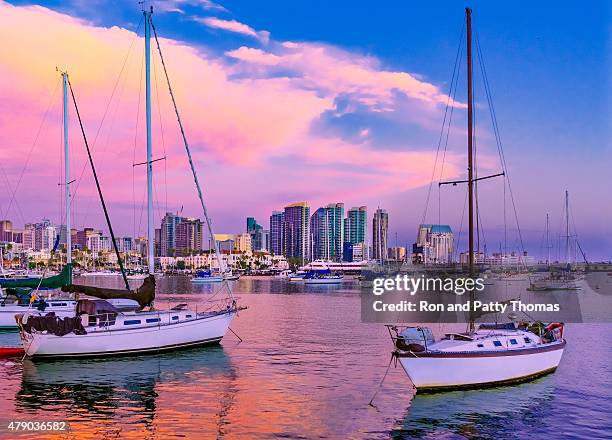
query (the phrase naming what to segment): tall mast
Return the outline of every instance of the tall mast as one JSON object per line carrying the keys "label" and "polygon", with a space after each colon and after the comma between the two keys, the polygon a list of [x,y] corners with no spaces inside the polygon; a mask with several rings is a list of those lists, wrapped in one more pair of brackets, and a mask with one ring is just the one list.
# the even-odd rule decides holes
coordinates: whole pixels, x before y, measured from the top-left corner
{"label": "tall mast", "polygon": [[153,11],[152,7],[148,10],[143,11],[145,23],[145,61],[146,105],[146,120],[147,142],[147,158],[146,162],[147,170],[147,220],[148,268],[149,274],[154,274],[154,243],[155,237],[153,213],[153,181],[152,158],[152,134],[151,111],[150,57],[151,16]]}
{"label": "tall mast", "polygon": [[546,240],[547,254],[547,258],[546,263],[549,264],[550,264],[550,252],[549,233],[549,215],[547,212],[546,217]]}
{"label": "tall mast", "polygon": [[67,72],[62,72],[63,86],[63,130],[64,152],[65,178],[64,182],[65,188],[65,214],[66,242],[67,252],[66,263],[71,265],[72,259],[71,225],[71,210],[70,191],[69,187],[70,183],[69,153],[68,130],[68,76]]}
{"label": "tall mast", "polygon": [[[467,63],[468,123],[468,195],[469,236],[468,239],[469,244],[468,253],[468,268],[470,277],[474,277],[474,215],[473,176],[473,99],[472,58],[472,25],[471,14],[472,12],[470,8],[466,8]],[[470,311],[469,330],[474,331],[475,326],[472,312]],[[472,289],[470,292],[470,304],[473,305],[475,300],[475,294]]]}
{"label": "tall mast", "polygon": [[569,197],[567,189],[565,192],[565,202],[566,224],[566,262],[569,266],[570,262],[569,241],[570,237],[569,232]]}

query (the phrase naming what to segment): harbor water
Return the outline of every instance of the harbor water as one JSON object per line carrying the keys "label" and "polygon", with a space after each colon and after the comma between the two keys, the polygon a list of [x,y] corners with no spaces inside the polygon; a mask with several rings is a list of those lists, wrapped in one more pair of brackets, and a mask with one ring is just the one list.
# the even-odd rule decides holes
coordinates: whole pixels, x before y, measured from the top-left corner
{"label": "harbor water", "polygon": [[[517,386],[416,396],[405,373],[393,364],[372,406],[368,405],[389,364],[392,346],[386,328],[379,324],[363,324],[360,318],[360,293],[357,281],[347,280],[340,286],[309,286],[271,278],[244,277],[233,283],[234,292],[247,307],[231,325],[242,341],[229,332],[219,346],[140,356],[92,360],[38,361],[0,359],[0,438],[115,438],[154,439],[158,438],[239,439],[362,439],[453,438],[606,438],[612,430],[612,366],[611,324],[567,324],[566,329],[567,348],[557,373]],[[157,306],[185,303],[199,307],[219,289],[219,284],[192,286],[188,278],[176,276],[159,280]],[[61,433],[17,433],[6,430],[10,421],[68,421],[69,431]],[[1,333],[0,345],[19,345],[17,333]],[[109,278],[87,281],[108,287],[119,286],[120,279]],[[444,325],[436,324],[435,332],[444,332]]]}

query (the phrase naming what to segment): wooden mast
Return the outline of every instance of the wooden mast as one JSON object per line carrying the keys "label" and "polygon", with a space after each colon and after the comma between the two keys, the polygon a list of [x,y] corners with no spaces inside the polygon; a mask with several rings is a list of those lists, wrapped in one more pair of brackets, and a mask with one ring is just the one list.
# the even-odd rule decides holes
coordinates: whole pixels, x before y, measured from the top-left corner
{"label": "wooden mast", "polygon": [[[468,267],[470,277],[474,277],[474,199],[473,160],[473,92],[472,63],[472,30],[471,9],[466,7],[466,25],[467,47],[467,75],[468,125],[467,129],[468,137],[468,201],[469,232]],[[470,313],[469,331],[474,331],[474,323],[473,314]],[[473,305],[475,298],[473,289],[470,293],[470,304]]]}

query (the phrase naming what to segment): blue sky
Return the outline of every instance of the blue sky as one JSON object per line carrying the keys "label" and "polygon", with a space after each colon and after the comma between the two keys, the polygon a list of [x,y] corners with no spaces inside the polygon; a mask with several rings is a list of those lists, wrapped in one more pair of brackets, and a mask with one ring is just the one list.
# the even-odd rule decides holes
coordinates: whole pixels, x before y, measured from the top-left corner
{"label": "blue sky", "polygon": [[[594,1],[585,6],[572,1],[513,2],[470,1],[474,13],[474,28],[481,42],[501,133],[519,206],[520,220],[532,252],[537,253],[545,212],[559,219],[563,192],[567,187],[572,195],[577,233],[597,258],[612,258],[612,197],[607,189],[612,182],[609,172],[612,156],[610,145],[610,88],[611,18],[609,1]],[[342,51],[342,56],[374,58],[380,70],[409,73],[447,94],[466,4],[455,1],[421,2],[384,2],[312,1],[306,2],[173,0],[154,2],[156,27],[163,36],[193,46],[210,58],[223,59],[236,79],[303,74],[299,71],[249,69],[227,54],[243,46],[273,52],[284,42],[316,44]],[[381,153],[405,150],[407,140],[419,149],[435,151],[441,112],[424,124],[419,118],[420,111],[410,97],[394,96],[392,112],[381,112],[343,92],[333,97],[334,105],[312,119],[311,128],[318,136],[333,137],[355,144],[367,128],[370,149]],[[138,2],[94,0],[34,2],[10,1],[15,5],[38,4],[103,27],[117,26],[135,31],[140,17]],[[418,187],[364,197],[367,204],[381,203],[390,209],[392,234],[397,231],[401,242],[411,242],[423,208],[425,187]],[[477,122],[485,135],[491,131],[478,73],[476,77]],[[201,24],[207,17],[238,22],[256,33],[252,36]],[[242,228],[243,218],[254,212],[235,214],[220,208],[227,229]],[[452,137],[450,149],[460,155],[465,150],[460,136]],[[298,190],[269,195],[280,206],[283,197],[301,196]],[[492,236],[499,242],[499,215],[491,214]],[[457,211],[463,203],[448,203],[453,218],[449,221],[457,230]],[[460,79],[457,101],[465,102],[465,76]],[[457,112],[456,129],[463,130],[464,113]],[[269,161],[287,166],[287,158],[274,157]],[[495,202],[493,191],[483,190],[483,196]],[[254,213],[265,218],[269,205]],[[360,204],[357,196],[347,204]],[[499,212],[499,204],[489,209]]]}

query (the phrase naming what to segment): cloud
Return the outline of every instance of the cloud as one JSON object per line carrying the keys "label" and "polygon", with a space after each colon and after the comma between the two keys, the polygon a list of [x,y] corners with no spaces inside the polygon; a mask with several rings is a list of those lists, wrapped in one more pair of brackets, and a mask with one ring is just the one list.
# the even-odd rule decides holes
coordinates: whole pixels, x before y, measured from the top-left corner
{"label": "cloud", "polygon": [[165,12],[176,12],[184,14],[185,13],[184,6],[200,7],[202,10],[221,12],[228,12],[228,10],[223,6],[210,0],[164,0],[155,2],[155,9]]}
{"label": "cloud", "polygon": [[[434,155],[431,148],[404,140],[402,148],[388,149],[377,143],[366,119],[356,124],[354,139],[313,129],[313,123],[329,113],[349,114],[357,107],[402,118],[398,124],[417,117],[393,111],[398,94],[409,97],[415,113],[440,118],[443,96],[436,86],[407,73],[385,70],[377,59],[318,43],[272,43],[269,51],[245,47],[221,55],[174,40],[161,38],[160,42],[196,164],[200,174],[211,213],[223,225],[247,214],[236,209],[237,205],[263,213],[307,192],[313,205],[336,200],[356,204],[424,185],[429,181]],[[2,162],[8,178],[15,182],[59,78],[54,66],[68,69],[112,216],[123,225],[119,232],[132,234],[133,205],[140,206],[144,195],[145,172],[131,164],[145,161],[141,72],[142,38],[121,27],[102,27],[38,6],[17,7],[0,1],[0,40],[19,41],[19,45],[0,44],[0,133],[3,139]],[[183,204],[188,215],[198,215],[199,211],[180,135],[155,52],[153,68],[153,155],[168,158],[155,164],[156,223],[166,209],[176,209]],[[23,216],[30,222],[44,216],[58,221],[60,198],[61,120],[60,94],[56,91],[51,110],[17,196],[29,200]],[[96,213],[95,188],[87,167],[75,199],[75,226],[102,226]],[[87,161],[73,113],[70,127],[73,175],[77,179]],[[449,153],[447,157],[446,177],[460,174],[460,159]],[[231,23],[232,31],[252,36],[261,34],[236,22],[221,20],[213,23]],[[96,134],[115,85],[116,91],[98,136]],[[119,82],[117,77],[130,46],[132,51]],[[0,206],[6,206],[8,190],[1,189]],[[45,30],[32,34],[28,29]]]}
{"label": "cloud", "polygon": [[210,28],[217,29],[249,36],[260,40],[263,44],[267,44],[271,34],[267,31],[257,31],[251,27],[245,24],[232,19],[230,20],[221,19],[216,17],[193,17],[193,20]]}
{"label": "cloud", "polygon": [[[373,110],[385,112],[394,110],[395,95],[399,93],[431,106],[446,104],[448,97],[436,86],[409,73],[384,69],[377,58],[358,54],[322,43],[308,43],[284,42],[267,51],[245,46],[225,52],[227,57],[244,62],[236,67],[247,71],[254,66],[275,76],[278,69],[295,73],[291,81],[306,89],[314,89],[323,95],[342,94],[353,96],[354,100],[368,106]],[[451,105],[461,108],[466,107],[461,102],[451,101]]]}

